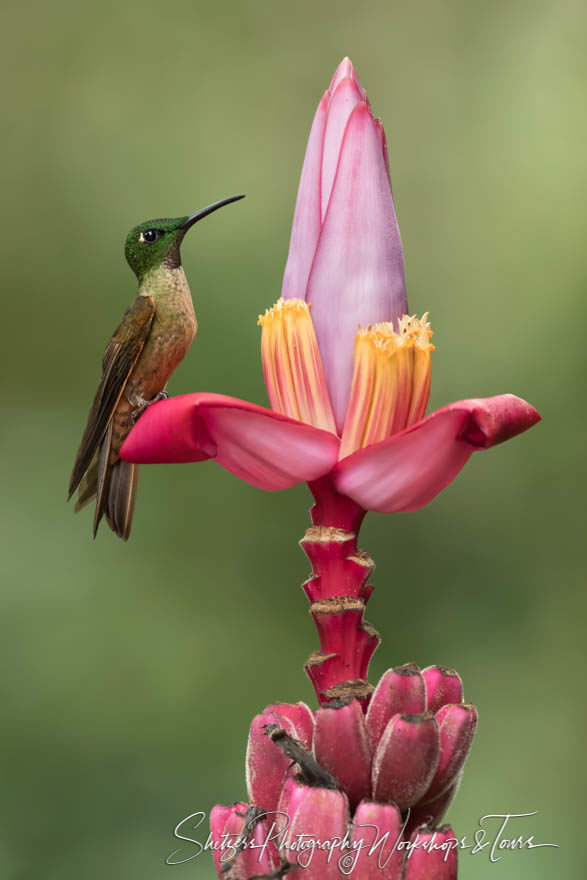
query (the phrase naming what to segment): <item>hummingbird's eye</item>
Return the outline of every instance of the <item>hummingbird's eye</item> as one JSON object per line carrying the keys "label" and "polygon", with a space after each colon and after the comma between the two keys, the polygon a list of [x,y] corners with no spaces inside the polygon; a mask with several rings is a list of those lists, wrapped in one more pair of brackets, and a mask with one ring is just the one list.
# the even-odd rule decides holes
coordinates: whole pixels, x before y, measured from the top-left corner
{"label": "hummingbird's eye", "polygon": [[152,243],[158,240],[161,236],[160,230],[152,229],[146,231],[141,234],[139,240],[148,243]]}

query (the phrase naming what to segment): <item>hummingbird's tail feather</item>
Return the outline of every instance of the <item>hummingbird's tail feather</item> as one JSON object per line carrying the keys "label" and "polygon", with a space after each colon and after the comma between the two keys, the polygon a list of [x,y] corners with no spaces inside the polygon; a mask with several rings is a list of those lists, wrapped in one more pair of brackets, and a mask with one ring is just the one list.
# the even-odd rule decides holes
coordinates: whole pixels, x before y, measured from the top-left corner
{"label": "hummingbird's tail feather", "polygon": [[[95,468],[95,482],[94,491],[96,499],[93,533],[95,538],[101,521],[104,516],[110,528],[126,542],[130,534],[138,482],[138,466],[120,459],[111,464],[112,420],[101,444]],[[92,495],[91,483],[78,503],[87,503]]]}
{"label": "hummingbird's tail feather", "polygon": [[130,535],[138,482],[138,465],[121,460],[120,459],[111,467],[109,477],[108,499],[105,509],[106,519],[111,529],[120,537],[126,541]]}
{"label": "hummingbird's tail feather", "polygon": [[99,449],[99,454],[97,468],[96,506],[93,525],[93,536],[95,539],[100,522],[104,514],[108,497],[109,482],[111,469],[109,463],[113,424],[111,419]]}
{"label": "hummingbird's tail feather", "polygon": [[96,498],[97,490],[97,480],[99,456],[99,452],[97,452],[91,462],[90,465],[79,486],[78,495],[74,509],[77,514]]}
{"label": "hummingbird's tail feather", "polygon": [[79,485],[78,498],[75,505],[75,512],[79,512],[96,498],[96,505],[93,526],[93,536],[96,537],[101,520],[104,516],[110,528],[125,541],[129,538],[132,524],[138,481],[138,466],[120,459],[111,464],[111,448],[113,431],[111,422],[99,448]]}

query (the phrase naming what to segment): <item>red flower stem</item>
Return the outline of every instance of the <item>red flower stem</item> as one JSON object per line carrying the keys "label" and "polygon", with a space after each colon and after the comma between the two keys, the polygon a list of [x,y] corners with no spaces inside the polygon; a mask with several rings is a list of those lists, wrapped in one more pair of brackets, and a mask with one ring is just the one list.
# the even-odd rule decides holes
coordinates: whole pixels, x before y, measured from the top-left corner
{"label": "red flower stem", "polygon": [[354,698],[366,703],[374,688],[367,681],[368,664],[380,640],[379,634],[364,620],[364,608],[374,588],[366,583],[374,568],[374,562],[368,555],[357,547],[358,532],[366,511],[346,496],[339,494],[327,476],[308,484],[316,502],[311,511],[313,526],[309,528],[300,543],[312,566],[312,576],[302,585],[311,604],[310,611],[316,625],[320,641],[320,650],[312,654],[306,664],[305,669],[313,685],[320,705],[332,700]]}

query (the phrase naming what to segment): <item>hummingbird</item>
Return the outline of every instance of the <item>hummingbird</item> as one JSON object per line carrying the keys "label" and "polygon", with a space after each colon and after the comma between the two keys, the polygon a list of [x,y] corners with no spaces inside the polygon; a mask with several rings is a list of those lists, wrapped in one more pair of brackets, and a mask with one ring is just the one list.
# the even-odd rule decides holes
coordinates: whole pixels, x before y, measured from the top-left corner
{"label": "hummingbird", "polygon": [[96,498],[93,532],[95,538],[103,515],[112,530],[126,541],[130,535],[138,481],[138,465],[119,459],[120,448],[137,419],[149,405],[168,396],[164,389],[171,375],[183,359],[197,334],[197,323],[191,294],[181,262],[180,248],[185,234],[194,224],[223,206],[243,198],[239,195],[218,201],[191,215],[173,219],[156,219],[145,222],[132,229],[126,238],[125,256],[138,281],[138,295],[126,312],[106,348],[102,362],[102,375],[89,415],[70,479],[68,501],[79,486],[76,513]]}

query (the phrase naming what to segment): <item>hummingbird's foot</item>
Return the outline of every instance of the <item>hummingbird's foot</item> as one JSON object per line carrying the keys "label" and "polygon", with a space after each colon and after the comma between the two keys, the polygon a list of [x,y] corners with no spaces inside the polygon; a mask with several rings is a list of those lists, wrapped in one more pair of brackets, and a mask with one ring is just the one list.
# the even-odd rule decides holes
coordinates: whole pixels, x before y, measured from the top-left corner
{"label": "hummingbird's foot", "polygon": [[129,402],[133,408],[131,412],[131,420],[134,425],[138,419],[145,411],[149,407],[153,404],[161,400],[167,399],[169,395],[164,389],[150,400],[146,400],[139,395],[135,394],[127,395]]}

